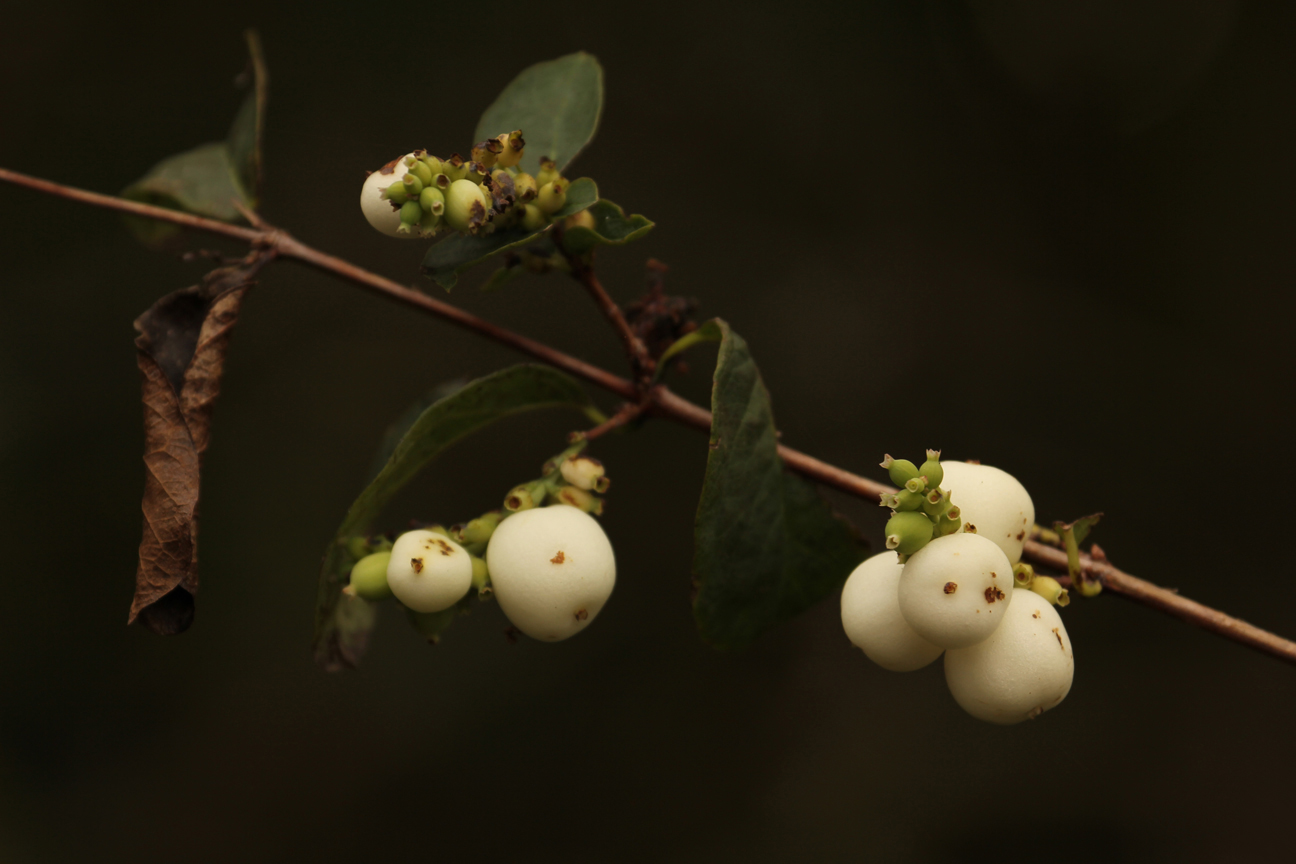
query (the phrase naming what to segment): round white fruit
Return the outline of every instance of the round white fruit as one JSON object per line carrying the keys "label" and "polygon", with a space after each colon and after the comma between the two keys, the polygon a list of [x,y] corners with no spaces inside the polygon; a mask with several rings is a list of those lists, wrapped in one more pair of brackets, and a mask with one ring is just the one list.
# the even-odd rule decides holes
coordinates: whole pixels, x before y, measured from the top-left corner
{"label": "round white fruit", "polygon": [[411,153],[401,157],[369,175],[362,189],[361,202],[362,212],[367,220],[376,230],[388,236],[405,239],[411,239],[417,236],[417,231],[403,232],[398,231],[401,224],[399,207],[393,207],[392,202],[382,197],[382,191],[389,186],[402,183],[407,170],[404,160],[415,155]]}
{"label": "round white fruit", "polygon": [[556,505],[516,512],[505,519],[494,532],[487,547],[486,562],[495,596],[508,620],[526,635],[541,641],[559,641],[574,635],[594,620],[612,592],[615,582],[615,557],[610,542],[596,519],[572,506]]}
{"label": "round white fruit", "polygon": [[974,717],[999,724],[1012,724],[1035,717],[1059,704],[1070,690],[1074,672],[1072,645],[1059,615],[1049,602],[1028,589],[1015,589],[1013,599],[1001,625],[988,639],[976,645],[947,652],[945,662],[946,679],[951,692],[958,704]]}
{"label": "round white fruit", "polygon": [[983,641],[999,626],[1012,599],[1013,579],[1012,568],[1002,550],[993,542],[976,534],[958,533],[934,539],[908,559],[899,581],[898,604],[904,620],[923,638],[945,649],[961,648]]}
{"label": "round white fruit", "polygon": [[944,477],[940,487],[950,492],[952,503],[959,507],[963,525],[974,524],[977,534],[993,541],[1004,551],[1011,563],[1015,564],[1021,560],[1023,543],[1035,521],[1035,509],[1028,492],[1013,476],[996,467],[953,461],[941,461]]}
{"label": "round white fruit", "polygon": [[896,552],[888,551],[871,557],[859,565],[847,579],[841,598],[841,611],[843,627],[850,641],[864,652],[867,657],[884,668],[893,671],[912,671],[928,665],[942,653],[943,649],[918,635],[901,616],[898,600],[898,586],[904,566],[898,563]]}
{"label": "round white fruit", "polygon": [[393,545],[387,571],[388,584],[396,598],[405,606],[417,612],[425,613],[441,611],[450,608],[467,594],[472,582],[472,561],[468,552],[444,535],[429,530],[414,530],[401,535]]}

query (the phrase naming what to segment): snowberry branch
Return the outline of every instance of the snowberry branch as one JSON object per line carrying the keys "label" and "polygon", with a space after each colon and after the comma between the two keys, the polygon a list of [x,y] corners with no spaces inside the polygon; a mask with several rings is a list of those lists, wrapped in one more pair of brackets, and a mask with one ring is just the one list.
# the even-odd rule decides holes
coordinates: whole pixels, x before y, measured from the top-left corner
{"label": "snowberry branch", "polygon": [[[528,337],[513,332],[449,304],[310,247],[258,219],[252,227],[242,227],[177,211],[70,187],[0,168],[0,181],[93,206],[248,242],[332,275],[451,322],[585,380],[630,402],[633,409],[622,409],[609,422],[584,434],[603,434],[645,412],[703,430],[711,428],[711,413],[660,385],[644,391],[642,386]],[[1183,620],[1215,634],[1296,665],[1296,643],[1119,570],[1096,549],[1097,555],[1081,555],[1084,573],[1100,582],[1110,591]],[[872,501],[894,491],[890,486],[847,471],[780,444],[779,453],[789,468],[816,482]],[[652,362],[642,342],[630,330],[622,313],[588,267],[575,267],[572,274],[586,287],[623,340],[638,377],[651,372]],[[1066,552],[1031,538],[1024,543],[1024,556],[1037,564],[1063,571],[1067,570]]]}

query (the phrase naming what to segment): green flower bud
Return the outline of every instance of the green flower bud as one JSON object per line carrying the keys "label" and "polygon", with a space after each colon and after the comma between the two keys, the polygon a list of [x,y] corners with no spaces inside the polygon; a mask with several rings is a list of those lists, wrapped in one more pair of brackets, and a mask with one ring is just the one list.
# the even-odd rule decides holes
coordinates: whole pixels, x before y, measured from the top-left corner
{"label": "green flower bud", "polygon": [[513,178],[514,187],[517,200],[527,202],[534,200],[538,193],[538,188],[536,178],[529,174],[523,173],[518,173]]}
{"label": "green flower bud", "polygon": [[1053,605],[1064,607],[1070,603],[1069,593],[1057,580],[1047,576],[1036,576],[1030,585],[1030,590],[1044,598]]}
{"label": "green flower bud", "polygon": [[426,152],[418,158],[428,167],[431,175],[443,173],[443,161],[437,157]]}
{"label": "green flower bud", "polygon": [[569,184],[561,178],[557,178],[541,187],[535,200],[535,205],[546,215],[553,214],[565,206],[567,189]]}
{"label": "green flower bud", "polygon": [[921,476],[925,476],[928,488],[939,486],[943,480],[944,475],[944,471],[939,462],[940,450],[927,450],[927,460],[919,467],[918,472]]}
{"label": "green flower bud", "polygon": [[904,486],[910,480],[919,476],[917,466],[907,460],[896,460],[887,453],[880,466],[888,471],[891,481],[897,486]]}
{"label": "green flower bud", "polygon": [[957,507],[951,507],[948,511],[940,516],[936,524],[936,531],[939,536],[946,536],[951,534],[958,533],[963,526],[959,515]]}
{"label": "green flower bud", "polygon": [[519,485],[510,491],[504,502],[504,506],[508,511],[513,512],[530,509],[539,506],[544,500],[547,493],[547,487],[543,481],[538,480]]}
{"label": "green flower bud", "polygon": [[522,218],[522,224],[525,229],[532,232],[540,230],[545,227],[548,223],[547,217],[535,204],[526,204]]}
{"label": "green flower bud", "polygon": [[346,541],[346,548],[349,555],[354,559],[359,560],[374,551],[369,542],[368,538],[363,536],[353,536]]}
{"label": "green flower bud", "polygon": [[595,229],[595,221],[593,216],[588,210],[584,210],[567,217],[564,221],[564,229],[570,229],[576,227],[581,227],[593,230]]}
{"label": "green flower bud", "polygon": [[505,515],[502,511],[495,510],[469,521],[463,528],[461,532],[465,542],[472,544],[488,542],[495,529],[503,519]]}
{"label": "green flower bud", "polygon": [[896,510],[902,512],[915,511],[919,510],[922,506],[925,499],[924,495],[912,492],[907,489],[903,489],[897,494],[893,496],[895,503],[891,506]]}
{"label": "green flower bud", "polygon": [[543,186],[560,178],[555,161],[546,157],[542,157],[540,161],[541,169],[534,177],[538,187],[542,188]]}
{"label": "green flower bud", "polygon": [[423,182],[415,173],[407,173],[403,179],[406,192],[410,199],[416,200],[423,189]]}
{"label": "green flower bud", "polygon": [[353,566],[350,576],[350,582],[344,592],[372,602],[384,600],[391,597],[392,593],[387,580],[387,569],[391,556],[391,551],[372,553],[361,559]]}
{"label": "green flower bud", "polygon": [[521,130],[514,130],[513,132],[501,135],[497,139],[501,145],[501,149],[497,157],[497,164],[502,167],[515,167],[522,157],[525,145]]}
{"label": "green flower bud", "polygon": [[1017,564],[1013,567],[1014,582],[1016,587],[1026,588],[1031,587],[1032,583],[1036,577],[1033,566],[1027,563],[1022,562]]}
{"label": "green flower bud", "polygon": [[460,179],[452,183],[445,198],[445,208],[443,217],[450,227],[460,232],[472,230],[484,224],[486,217],[486,201],[480,186],[468,180]]}
{"label": "green flower bud", "polygon": [[927,485],[924,479],[920,476],[907,480],[904,485],[904,489],[912,493],[920,495],[926,491]]}
{"label": "green flower bud", "polygon": [[444,173],[438,173],[433,176],[433,186],[444,194],[449,188],[453,182],[449,176]]}
{"label": "green flower bud", "polygon": [[481,185],[489,176],[489,169],[481,163],[473,161],[466,164],[467,172],[464,178]]}
{"label": "green flower bud", "polygon": [[420,206],[425,212],[429,212],[439,217],[443,214],[445,207],[445,201],[444,196],[440,189],[434,186],[430,186],[423,189],[419,197],[419,202]]}
{"label": "green flower bud", "polygon": [[885,529],[887,549],[894,550],[903,555],[911,555],[927,544],[933,537],[933,526],[929,519],[919,511],[896,512],[887,523]]}
{"label": "green flower bud", "polygon": [[504,144],[498,139],[488,139],[472,146],[471,157],[473,161],[479,163],[488,170],[495,166],[499,156],[504,151]]}

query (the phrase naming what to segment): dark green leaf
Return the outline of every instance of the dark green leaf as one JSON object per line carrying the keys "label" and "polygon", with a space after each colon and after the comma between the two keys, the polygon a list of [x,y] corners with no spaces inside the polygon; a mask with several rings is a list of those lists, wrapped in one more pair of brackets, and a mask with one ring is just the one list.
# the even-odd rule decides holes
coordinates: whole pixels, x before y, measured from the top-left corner
{"label": "dark green leaf", "polygon": [[[225,141],[206,144],[163,160],[122,193],[126,198],[227,222],[237,222],[243,218],[235,202],[250,210],[257,207],[261,169],[260,145],[268,84],[258,38],[249,30],[248,39],[253,74],[252,91],[244,101]],[[172,224],[128,216],[127,224],[140,240],[149,245],[161,245],[181,230]]]}
{"label": "dark green leaf", "polygon": [[[534,233],[518,227],[496,231],[492,234],[481,236],[453,233],[430,247],[422,263],[423,272],[448,291],[456,285],[460,274],[485,260],[533,241],[549,228]],[[590,207],[598,201],[598,187],[590,178],[581,178],[572,182],[568,191],[566,205],[554,215],[554,219],[563,218]]]}
{"label": "dark green leaf", "polygon": [[246,190],[254,203],[260,199],[262,182],[262,147],[269,81],[259,36],[256,31],[250,30],[245,33],[249,51],[249,69],[251,81],[251,89],[237,114],[226,140],[231,163],[241,187]]}
{"label": "dark green leaf", "polygon": [[601,245],[621,245],[643,237],[654,227],[654,223],[643,216],[638,214],[627,216],[622,208],[605,199],[601,199],[588,208],[595,221],[594,228],[576,227],[565,230],[561,243],[567,251],[573,254],[583,254]]}
{"label": "dark green leaf", "polygon": [[603,99],[603,71],[597,60],[590,54],[579,52],[528,67],[511,82],[483,114],[477,126],[474,142],[518,129],[522,129],[526,145],[520,169],[534,175],[539,169],[539,157],[548,157],[557,161],[560,172],[594,136],[600,118]]}
{"label": "dark green leaf", "polygon": [[459,440],[505,416],[538,408],[567,406],[582,410],[595,422],[599,416],[581,386],[570,377],[547,366],[518,365],[477,380],[426,408],[402,437],[384,467],[355,500],[325,552],[318,590],[314,649],[317,662],[330,671],[356,666],[364,651],[374,619],[373,606],[357,598],[348,598],[340,592],[355,561],[348,547],[349,538],[366,535],[388,501],[437,455]]}
{"label": "dark green leaf", "polygon": [[703,638],[720,648],[740,648],[750,643],[769,628],[790,619],[838,589],[866,553],[866,547],[848,523],[836,516],[811,484],[787,472],[777,452],[778,443],[767,391],[744,341],[717,318],[715,325],[723,332],[712,394],[713,423],[707,469],[695,524],[694,574],[697,590],[693,611]]}

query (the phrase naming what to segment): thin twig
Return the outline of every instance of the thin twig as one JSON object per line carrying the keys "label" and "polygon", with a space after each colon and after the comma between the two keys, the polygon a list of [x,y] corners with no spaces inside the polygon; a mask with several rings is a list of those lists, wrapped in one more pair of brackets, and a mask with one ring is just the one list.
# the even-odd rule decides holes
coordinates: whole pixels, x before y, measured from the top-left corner
{"label": "thin twig", "polygon": [[[444,319],[584,379],[638,405],[645,405],[648,412],[703,430],[710,430],[712,413],[659,386],[646,403],[635,383],[532,339],[509,331],[460,309],[304,245],[281,230],[246,228],[106,195],[75,189],[0,168],[0,180],[63,198],[241,240],[275,250],[280,257],[291,258],[382,295]],[[1081,559],[1085,572],[1101,580],[1108,590],[1146,606],[1157,609],[1213,633],[1296,665],[1295,643],[1119,570],[1108,562],[1085,554]],[[854,474],[780,444],[779,453],[789,468],[816,482],[869,500],[894,490],[888,485]],[[1066,570],[1065,552],[1033,540],[1024,543],[1024,556],[1035,563]],[[591,282],[605,298],[607,294],[591,275]]]}
{"label": "thin twig", "polygon": [[602,423],[588,430],[581,432],[575,432],[570,436],[573,443],[577,441],[593,441],[607,433],[623,427],[643,414],[651,405],[651,396],[638,402],[626,402],[612,416]]}
{"label": "thin twig", "polygon": [[591,265],[572,256],[568,258],[572,266],[572,276],[586,289],[620,338],[630,362],[634,379],[643,389],[649,385],[655,365],[642,339],[633,332],[620,308],[600,283]]}

